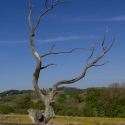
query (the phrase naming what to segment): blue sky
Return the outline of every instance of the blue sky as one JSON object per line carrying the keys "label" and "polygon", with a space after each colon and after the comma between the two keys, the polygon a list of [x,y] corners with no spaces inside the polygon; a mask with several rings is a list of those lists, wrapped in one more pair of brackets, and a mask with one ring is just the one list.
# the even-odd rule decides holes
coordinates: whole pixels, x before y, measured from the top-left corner
{"label": "blue sky", "polygon": [[[102,42],[105,32],[107,24],[110,24],[105,44],[109,46],[114,38],[116,38],[114,46],[110,50],[99,63],[102,63],[108,60],[110,62],[103,66],[99,67],[93,67],[88,70],[85,77],[81,80],[71,85],[66,85],[79,88],[96,87],[108,86],[110,84],[115,82],[120,83],[125,82],[125,55],[124,57],[125,49],[125,1],[123,0],[66,0],[70,2],[69,4],[60,4],[41,18],[41,22],[36,30],[34,39],[36,47],[36,51],[41,55],[49,51],[52,45],[54,44],[56,45],[54,49],[55,52],[62,51],[68,51],[72,49],[77,47],[90,48],[91,46],[90,42],[94,43],[98,42]],[[28,18],[29,11],[28,0],[0,0],[0,92],[11,89],[33,89],[32,80],[33,79],[32,75],[34,71],[36,65],[36,61],[32,54],[29,42],[29,38],[30,30],[27,18]],[[78,50],[70,54],[51,55],[46,57],[42,60],[44,65],[51,63],[57,64],[57,66],[51,66],[46,69],[42,70],[40,75],[39,84],[40,88],[48,88],[52,87],[52,85],[60,80],[67,79],[71,79],[75,77],[80,75],[86,64],[86,60],[90,54],[90,51],[82,50]],[[45,8],[44,4],[44,0],[31,0],[31,3],[35,5],[32,17],[33,24],[35,24],[38,16]],[[101,54],[100,44],[96,46],[96,50],[94,55],[91,60],[97,57]],[[53,1],[55,0],[49,0],[48,7]]]}

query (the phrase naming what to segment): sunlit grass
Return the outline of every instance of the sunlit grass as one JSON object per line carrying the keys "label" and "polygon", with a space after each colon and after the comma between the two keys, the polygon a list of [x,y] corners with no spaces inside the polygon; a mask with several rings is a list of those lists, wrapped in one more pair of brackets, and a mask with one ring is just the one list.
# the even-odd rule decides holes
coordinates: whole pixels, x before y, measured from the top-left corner
{"label": "sunlit grass", "polygon": [[[52,119],[48,122],[51,123],[61,124],[70,125],[81,125],[79,124],[84,125],[125,125],[125,118],[106,118],[90,117],[67,117],[69,116],[65,117],[58,116],[58,117]],[[0,121],[5,122],[27,122],[31,123],[32,122],[28,116],[29,115],[0,115]]]}
{"label": "sunlit grass", "polygon": [[54,119],[51,119],[49,123],[65,123],[69,124],[72,123],[76,124],[89,125],[125,125],[125,119],[123,118],[104,118],[90,117],[58,117]]}
{"label": "sunlit grass", "polygon": [[28,116],[29,115],[0,115],[0,121],[5,122],[32,122]]}

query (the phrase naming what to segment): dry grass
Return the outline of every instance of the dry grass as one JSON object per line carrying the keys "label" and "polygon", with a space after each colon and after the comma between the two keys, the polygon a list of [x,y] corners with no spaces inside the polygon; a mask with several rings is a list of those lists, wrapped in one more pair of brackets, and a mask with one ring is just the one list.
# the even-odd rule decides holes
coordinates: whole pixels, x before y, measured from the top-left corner
{"label": "dry grass", "polygon": [[69,124],[72,123],[76,124],[89,125],[125,125],[125,119],[123,118],[104,118],[90,117],[58,117],[54,119],[51,119],[49,123],[65,123]]}
{"label": "dry grass", "polygon": [[[50,124],[66,125],[125,125],[125,118],[105,118],[89,117],[63,117],[59,116],[55,118],[50,120],[49,123]],[[5,122],[17,122],[30,123],[32,122],[28,116],[29,115],[0,115],[0,121]]]}
{"label": "dry grass", "polygon": [[28,116],[29,115],[0,115],[0,121],[5,122],[29,122],[30,124],[31,121]]}

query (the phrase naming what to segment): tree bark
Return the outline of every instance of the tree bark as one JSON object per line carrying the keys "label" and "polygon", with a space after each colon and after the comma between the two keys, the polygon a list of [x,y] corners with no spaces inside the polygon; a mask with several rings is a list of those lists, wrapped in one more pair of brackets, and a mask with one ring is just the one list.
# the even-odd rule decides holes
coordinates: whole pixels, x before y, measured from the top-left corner
{"label": "tree bark", "polygon": [[[46,8],[44,12],[43,12],[39,15],[35,26],[32,25],[31,18],[32,12],[34,7],[35,6],[30,4],[30,0],[29,0],[30,12],[29,11],[28,21],[31,29],[30,38],[30,42],[32,53],[36,59],[37,63],[35,70],[33,74],[33,84],[37,97],[44,103],[45,107],[45,112],[41,115],[44,117],[40,118],[39,115],[37,115],[41,112],[39,110],[38,112],[34,110],[35,112],[33,115],[33,116],[35,123],[40,122],[46,124],[51,118],[55,117],[55,114],[52,106],[51,105],[52,103],[56,101],[57,95],[57,87],[62,84],[70,84],[74,83],[78,81],[84,77],[88,69],[94,66],[100,66],[105,65],[108,61],[105,62],[101,64],[97,64],[98,61],[110,50],[114,43],[115,39],[114,38],[111,44],[107,50],[105,46],[104,45],[105,41],[108,30],[108,26],[107,25],[106,31],[106,35],[105,33],[104,38],[101,45],[102,49],[103,52],[95,59],[91,62],[89,63],[90,58],[92,57],[95,49],[96,43],[94,46],[92,43],[92,47],[91,49],[87,48],[75,48],[68,52],[53,52],[55,45],[52,45],[52,46],[49,52],[44,54],[40,56],[35,50],[35,47],[33,38],[35,35],[34,33],[40,22],[40,18],[49,11],[51,10],[57,5],[61,3],[67,3],[67,1],[65,0],[60,2],[57,0],[55,0],[55,1],[49,9],[47,5],[48,1],[48,0],[45,1],[45,8]],[[47,64],[46,66],[42,66],[42,58],[51,54],[64,54],[71,53],[76,50],[79,50],[77,49],[86,50],[90,50],[91,52],[91,53],[87,60],[86,59],[86,64],[85,68],[84,68],[82,73],[78,76],[70,80],[62,80],[53,85],[52,90],[53,91],[48,91],[50,90],[46,89],[46,95],[44,95],[42,94],[38,85],[38,81],[40,73],[41,70],[48,67],[49,66],[54,65],[56,64]],[[32,110],[28,110],[29,114],[33,111]]]}

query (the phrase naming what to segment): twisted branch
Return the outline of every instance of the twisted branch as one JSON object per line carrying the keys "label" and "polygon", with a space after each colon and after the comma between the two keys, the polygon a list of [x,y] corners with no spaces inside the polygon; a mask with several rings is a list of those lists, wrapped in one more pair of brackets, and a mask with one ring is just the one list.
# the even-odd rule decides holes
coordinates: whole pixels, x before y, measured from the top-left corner
{"label": "twisted branch", "polygon": [[[35,25],[34,27],[32,24],[31,18],[34,7],[34,5],[31,5],[30,0],[28,0],[29,5],[30,9],[29,16],[28,15],[28,20],[30,27],[31,31],[30,36],[30,41],[32,53],[36,59],[37,60],[37,64],[33,75],[33,83],[35,90],[36,93],[39,99],[46,105],[48,105],[49,109],[51,108],[50,102],[52,102],[55,98],[57,94],[57,87],[62,84],[70,84],[74,83],[78,81],[84,77],[88,69],[93,66],[100,66],[104,65],[109,62],[107,61],[101,64],[97,64],[98,61],[110,50],[114,43],[115,39],[114,38],[111,44],[108,49],[104,46],[106,38],[108,31],[108,25],[106,28],[106,34],[105,34],[101,45],[103,52],[95,59],[89,63],[90,58],[93,56],[95,49],[95,45],[92,44],[92,49],[84,48],[75,48],[70,51],[66,52],[53,52],[55,45],[52,45],[52,46],[49,52],[44,54],[40,56],[35,50],[35,47],[33,38],[35,35],[34,33],[40,22],[41,17],[45,14],[51,10],[57,5],[61,3],[69,3],[65,0],[59,1],[60,0],[55,0],[55,2],[49,7],[47,6],[48,2],[48,0],[45,1],[45,10],[39,15]],[[86,61],[86,65],[83,70],[81,74],[79,76],[69,80],[62,80],[53,85],[52,90],[48,95],[49,96],[44,96],[41,92],[38,86],[38,82],[39,76],[41,69],[44,69],[48,67],[57,64],[49,64],[45,66],[42,66],[42,62],[41,60],[42,58],[51,54],[64,54],[71,53],[76,50],[79,50],[77,49],[84,50],[91,50],[91,54],[90,55],[87,59]],[[52,117],[55,115],[50,116],[48,115],[47,115],[44,122],[45,123]],[[48,110],[45,111],[48,113]],[[47,100],[50,99],[49,101]]]}
{"label": "twisted branch", "polygon": [[88,61],[93,55],[95,48],[95,47],[92,43],[92,50],[91,48],[92,51],[90,55],[86,61],[87,64],[84,68],[83,72],[81,73],[82,74],[77,77],[70,80],[62,80],[53,85],[51,95],[52,93],[53,99],[56,94],[56,90],[59,85],[64,84],[70,84],[74,83],[78,81],[84,77],[85,77],[85,75],[88,69],[93,66],[100,66],[104,65],[110,61],[107,61],[101,64],[96,64],[111,48],[113,46],[115,39],[115,37],[113,40],[111,44],[107,50],[106,49],[104,46],[106,36],[108,31],[107,30],[106,28],[106,35],[104,37],[102,44],[102,48],[103,52],[101,53],[99,57],[98,57],[90,63],[88,63]]}
{"label": "twisted branch", "polygon": [[34,33],[34,32],[38,26],[40,22],[41,17],[49,11],[53,9],[54,7],[55,6],[61,3],[69,3],[65,0],[61,0],[63,1],[54,0],[56,1],[52,4],[52,6],[48,8],[47,6],[48,0],[46,0],[45,4],[45,8],[47,8],[39,15],[35,26],[32,26],[31,20],[30,17],[31,17],[34,6],[35,5],[31,5],[30,0],[28,0],[29,6],[30,6],[30,10],[29,19],[28,18],[30,26],[30,27],[33,33]]}
{"label": "twisted branch", "polygon": [[51,54],[66,54],[71,53],[76,50],[92,50],[88,48],[75,48],[70,51],[66,52],[53,52],[53,48],[56,46],[54,45],[53,44],[49,52],[44,54],[39,57],[42,58]]}

